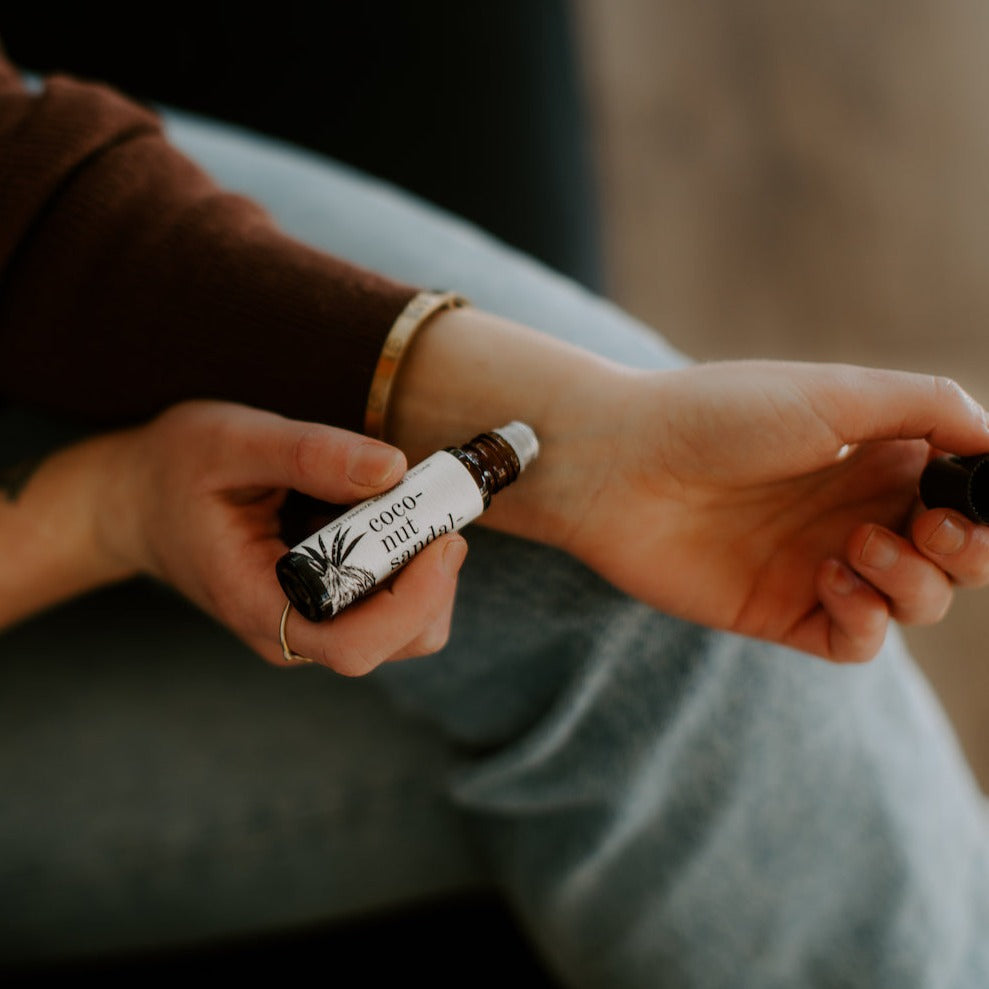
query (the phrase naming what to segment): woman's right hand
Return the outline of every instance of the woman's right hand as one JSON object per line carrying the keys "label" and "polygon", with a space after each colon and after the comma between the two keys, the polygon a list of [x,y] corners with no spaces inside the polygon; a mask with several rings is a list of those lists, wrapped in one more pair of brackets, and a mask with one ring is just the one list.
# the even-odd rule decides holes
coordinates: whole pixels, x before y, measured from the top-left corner
{"label": "woman's right hand", "polygon": [[[279,510],[290,488],[334,504],[350,504],[386,490],[400,480],[406,466],[405,457],[393,447],[335,427],[294,421],[267,412],[228,403],[200,401],[177,405],[143,427],[116,434],[104,494],[100,501],[99,532],[102,545],[122,569],[145,572],[167,582],[229,628],[269,662],[284,666],[278,628],[286,600],[275,576],[275,564],[287,548],[280,536]],[[383,661],[427,654],[442,648],[448,636],[458,573],[467,549],[463,537],[451,533],[428,546],[386,586],[327,622],[311,623],[292,610],[285,633],[293,651],[347,676],[364,675]]]}

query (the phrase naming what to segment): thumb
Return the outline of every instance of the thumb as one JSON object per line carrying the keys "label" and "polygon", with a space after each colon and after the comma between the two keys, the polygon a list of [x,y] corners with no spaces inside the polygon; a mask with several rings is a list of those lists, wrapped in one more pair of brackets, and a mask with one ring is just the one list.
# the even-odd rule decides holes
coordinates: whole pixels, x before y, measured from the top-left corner
{"label": "thumb", "polygon": [[246,407],[228,406],[221,415],[222,457],[224,482],[231,487],[268,487],[291,488],[324,501],[341,504],[357,501],[391,487],[401,479],[407,467],[405,455],[396,448],[356,433],[323,424],[297,421]]}
{"label": "thumb", "polygon": [[932,446],[947,452],[966,455],[989,452],[989,413],[953,380],[945,377],[907,372],[838,366],[832,367],[825,391],[830,422],[842,442],[847,444],[884,439],[926,439]]}

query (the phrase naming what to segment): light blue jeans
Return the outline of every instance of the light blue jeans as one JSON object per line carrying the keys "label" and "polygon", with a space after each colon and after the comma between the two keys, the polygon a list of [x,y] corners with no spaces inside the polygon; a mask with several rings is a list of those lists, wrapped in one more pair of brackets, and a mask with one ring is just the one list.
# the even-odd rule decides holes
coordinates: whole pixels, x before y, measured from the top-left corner
{"label": "light blue jeans", "polygon": [[[631,601],[565,555],[472,528],[450,645],[436,657],[386,666],[366,681],[346,681],[320,669],[277,672],[164,589],[140,582],[72,603],[0,636],[4,686],[0,696],[0,955],[6,961],[102,951],[306,923],[439,892],[490,884],[502,892],[552,970],[568,985],[609,987],[989,986],[989,856],[984,803],[940,709],[894,633],[876,662],[851,669],[684,623]],[[413,283],[458,289],[483,306],[632,364],[663,368],[684,360],[657,336],[608,303],[422,203],[323,160],[224,128],[173,116],[173,139],[227,185],[264,201],[288,230],[326,249]],[[0,423],[5,454],[60,428],[8,411]]]}

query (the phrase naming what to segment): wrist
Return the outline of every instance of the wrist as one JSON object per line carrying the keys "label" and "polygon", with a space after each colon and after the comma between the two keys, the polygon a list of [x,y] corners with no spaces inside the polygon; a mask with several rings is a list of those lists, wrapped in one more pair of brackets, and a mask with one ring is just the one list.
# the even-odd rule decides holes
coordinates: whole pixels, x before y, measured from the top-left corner
{"label": "wrist", "polygon": [[93,588],[127,578],[133,571],[106,548],[100,532],[104,509],[102,498],[112,443],[103,436],[60,450],[46,459],[15,498],[0,501],[0,627]]}
{"label": "wrist", "polygon": [[612,458],[630,381],[638,373],[524,326],[472,308],[438,313],[414,340],[395,384],[388,440],[403,449],[412,464],[442,447],[460,443],[476,434],[516,419],[529,423],[540,439],[540,456],[517,483],[497,497],[481,523],[514,534],[567,549],[589,501],[602,484]]}
{"label": "wrist", "polygon": [[116,575],[116,579],[125,579],[150,570],[146,563],[139,517],[141,500],[136,494],[136,463],[133,454],[139,430],[126,430],[101,437],[94,441],[96,448],[93,452],[101,461],[101,468],[96,474],[91,496],[92,506],[92,541],[96,557],[101,560],[105,570]]}

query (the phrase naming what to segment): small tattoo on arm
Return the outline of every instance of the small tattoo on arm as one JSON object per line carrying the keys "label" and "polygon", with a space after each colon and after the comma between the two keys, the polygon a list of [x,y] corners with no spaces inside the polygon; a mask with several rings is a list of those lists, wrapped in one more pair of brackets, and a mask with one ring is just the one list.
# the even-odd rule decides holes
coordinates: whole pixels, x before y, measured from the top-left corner
{"label": "small tattoo on arm", "polygon": [[8,467],[0,467],[0,494],[6,501],[11,503],[15,502],[45,458],[40,456],[35,458],[29,459]]}

